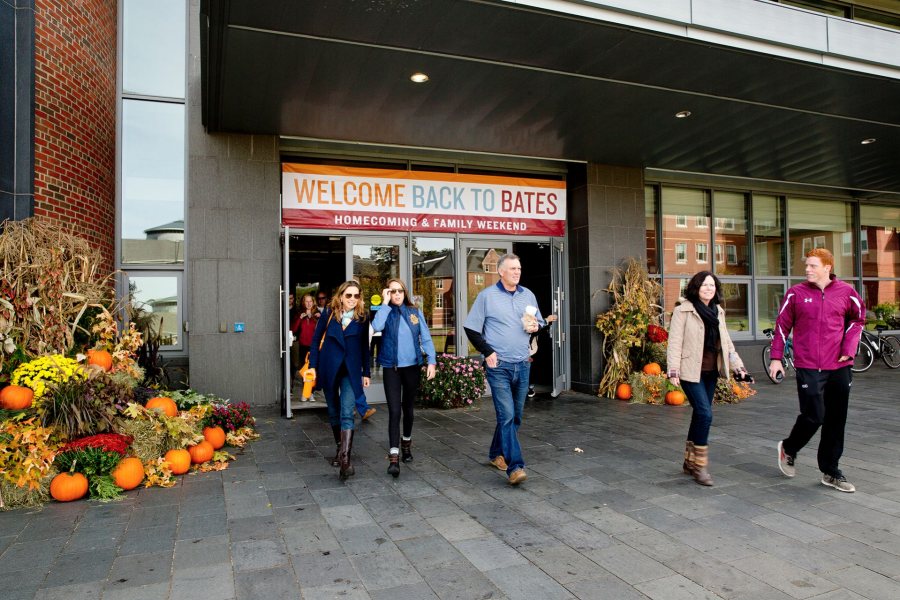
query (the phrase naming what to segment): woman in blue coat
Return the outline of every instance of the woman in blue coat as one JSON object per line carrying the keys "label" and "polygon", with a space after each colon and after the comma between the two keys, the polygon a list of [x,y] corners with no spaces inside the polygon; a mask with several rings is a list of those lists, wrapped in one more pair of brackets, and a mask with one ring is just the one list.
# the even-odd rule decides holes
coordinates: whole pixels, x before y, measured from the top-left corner
{"label": "woman in blue coat", "polygon": [[[421,375],[420,366],[423,361],[423,351],[427,360],[426,376],[429,380],[435,377],[436,353],[424,316],[411,299],[404,283],[398,279],[390,279],[383,293],[385,304],[377,312],[372,323],[373,330],[383,332],[381,346],[378,355],[378,362],[383,368],[384,388],[389,410],[389,439],[390,447],[388,473],[395,477],[399,477],[399,462],[401,449],[403,462],[412,462],[411,441],[415,401],[418,393]],[[400,440],[400,428],[401,410],[403,415],[403,436]]]}
{"label": "woman in blue coat", "polygon": [[357,282],[351,280],[341,284],[326,310],[319,319],[314,333],[310,353],[310,369],[315,373],[318,385],[322,387],[326,398],[330,422],[337,446],[337,453],[332,463],[340,467],[340,478],[344,479],[354,474],[351,459],[355,406],[359,400],[364,400],[364,389],[370,385],[369,344],[369,326],[361,296],[361,288]]}

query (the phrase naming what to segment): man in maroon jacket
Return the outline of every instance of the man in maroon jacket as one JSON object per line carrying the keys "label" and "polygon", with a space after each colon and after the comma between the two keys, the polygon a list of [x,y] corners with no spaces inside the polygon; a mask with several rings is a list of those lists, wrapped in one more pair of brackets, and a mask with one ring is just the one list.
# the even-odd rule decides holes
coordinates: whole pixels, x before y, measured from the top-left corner
{"label": "man in maroon jacket", "polygon": [[790,288],[779,311],[772,346],[769,373],[774,379],[783,376],[784,369],[781,361],[786,340],[793,330],[794,363],[796,368],[800,413],[788,438],[778,442],[778,465],[784,476],[793,477],[796,473],[794,461],[798,451],[804,447],[821,426],[822,430],[817,459],[819,468],[823,475],[821,483],[843,492],[855,492],[855,487],[845,479],[838,465],[843,449],[845,425],[852,377],[850,369],[865,322],[865,313],[860,296],[852,286],[837,279],[833,273],[834,261],[831,251],[817,247],[806,254],[806,281]]}

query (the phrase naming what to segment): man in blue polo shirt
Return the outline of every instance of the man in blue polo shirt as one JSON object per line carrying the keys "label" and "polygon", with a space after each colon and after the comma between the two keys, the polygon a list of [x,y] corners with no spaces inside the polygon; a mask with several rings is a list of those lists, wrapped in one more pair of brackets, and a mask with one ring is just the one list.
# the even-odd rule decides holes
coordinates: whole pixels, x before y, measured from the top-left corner
{"label": "man in blue polo shirt", "polygon": [[536,298],[530,290],[518,285],[521,275],[521,262],[515,254],[506,254],[500,258],[497,268],[500,282],[480,291],[463,325],[468,339],[485,358],[487,381],[490,386],[495,408],[497,422],[489,454],[491,464],[507,473],[510,485],[517,485],[527,478],[517,433],[520,426],[529,383],[530,361],[529,343],[531,334],[545,324],[539,312],[527,327],[522,321],[528,307],[537,307]]}

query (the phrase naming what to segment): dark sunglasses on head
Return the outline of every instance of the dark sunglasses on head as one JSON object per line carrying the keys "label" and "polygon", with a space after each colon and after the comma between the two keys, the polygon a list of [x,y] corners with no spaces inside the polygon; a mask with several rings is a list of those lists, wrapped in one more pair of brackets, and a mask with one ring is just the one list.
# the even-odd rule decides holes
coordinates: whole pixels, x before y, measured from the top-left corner
{"label": "dark sunglasses on head", "polygon": [[344,298],[350,299],[352,298],[359,299],[360,297],[360,293],[353,294],[351,293],[344,293]]}

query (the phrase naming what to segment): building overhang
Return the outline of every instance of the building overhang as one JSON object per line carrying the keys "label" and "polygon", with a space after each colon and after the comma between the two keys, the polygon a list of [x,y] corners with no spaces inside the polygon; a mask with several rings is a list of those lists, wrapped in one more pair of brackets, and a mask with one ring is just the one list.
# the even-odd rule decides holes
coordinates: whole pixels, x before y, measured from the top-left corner
{"label": "building overhang", "polygon": [[[821,186],[865,197],[900,197],[900,79],[858,72],[508,2],[471,0],[351,0],[297,2],[293,0],[203,0],[201,7],[202,120],[208,131],[281,135],[323,140],[604,163],[673,172]],[[414,72],[427,73],[430,81],[416,84],[409,79]],[[690,117],[676,118],[680,111],[690,111]]]}

